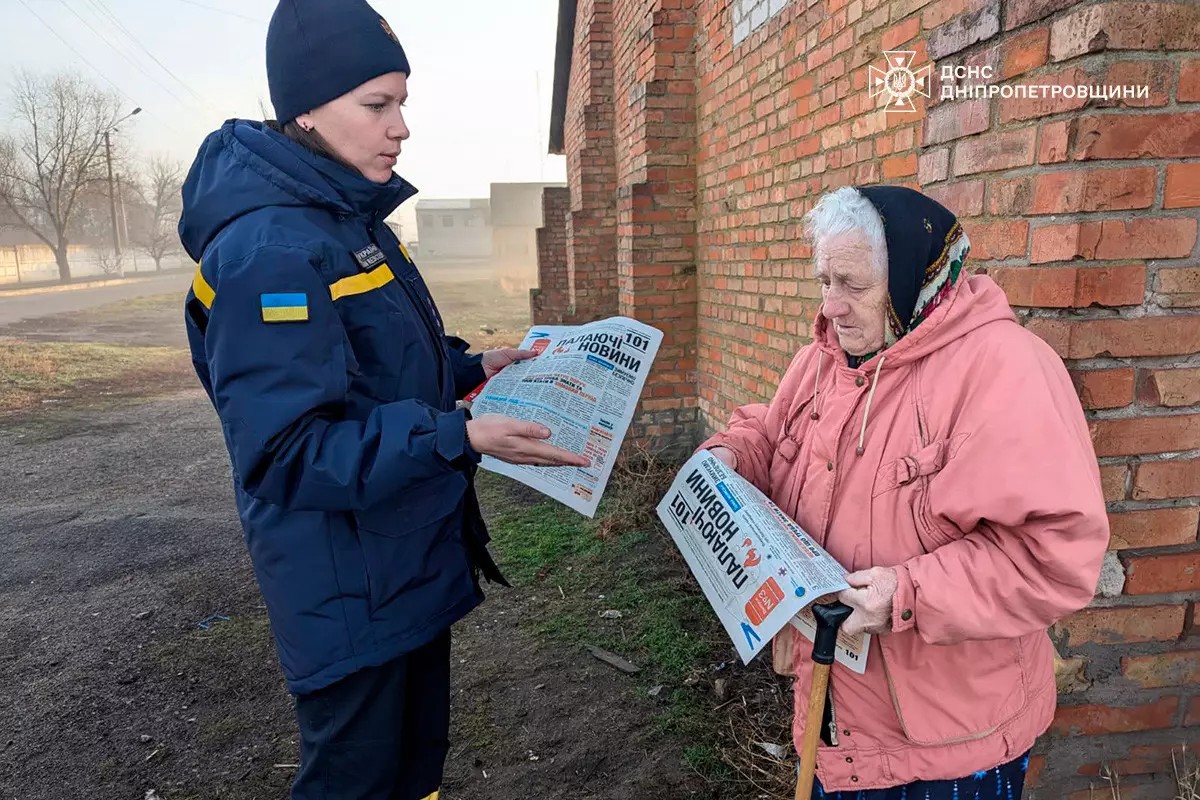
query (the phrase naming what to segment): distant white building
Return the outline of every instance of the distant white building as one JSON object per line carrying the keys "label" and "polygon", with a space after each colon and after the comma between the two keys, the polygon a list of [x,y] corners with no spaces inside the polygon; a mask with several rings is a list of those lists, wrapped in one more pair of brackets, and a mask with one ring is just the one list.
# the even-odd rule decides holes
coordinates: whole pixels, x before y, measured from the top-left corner
{"label": "distant white building", "polygon": [[420,257],[424,260],[462,260],[489,259],[493,253],[492,230],[490,222],[489,203],[488,199],[431,199],[417,201],[416,210]]}

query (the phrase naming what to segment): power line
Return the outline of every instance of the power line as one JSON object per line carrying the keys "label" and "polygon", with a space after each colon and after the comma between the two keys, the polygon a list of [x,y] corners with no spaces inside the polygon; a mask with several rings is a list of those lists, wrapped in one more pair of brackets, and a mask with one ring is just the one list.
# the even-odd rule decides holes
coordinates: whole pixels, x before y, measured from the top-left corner
{"label": "power line", "polygon": [[199,2],[196,0],[177,0],[177,2],[181,2],[211,11],[253,22],[266,25],[268,23],[264,20],[252,17]]}
{"label": "power line", "polygon": [[64,0],[60,0],[63,6],[86,26],[94,34],[148,78],[182,104],[187,102],[168,86],[160,82],[147,70],[140,64],[119,48],[108,38],[98,30]]}
{"label": "power line", "polygon": [[149,58],[193,96],[198,102],[204,102],[203,98],[197,93],[184,81],[164,64],[131,32],[120,21],[103,0],[88,0],[92,5],[100,10],[112,23],[141,49]]}
{"label": "power line", "polygon": [[48,22],[40,15],[24,0],[17,1],[45,26],[57,38],[83,62],[107,82],[128,102],[132,102],[128,95],[111,79],[89,61],[72,45]]}

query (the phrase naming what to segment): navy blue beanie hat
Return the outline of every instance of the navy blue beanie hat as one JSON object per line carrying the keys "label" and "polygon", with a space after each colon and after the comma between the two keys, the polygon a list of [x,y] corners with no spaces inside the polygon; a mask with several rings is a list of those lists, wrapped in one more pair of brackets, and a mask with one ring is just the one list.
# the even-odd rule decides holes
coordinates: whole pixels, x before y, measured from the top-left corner
{"label": "navy blue beanie hat", "polygon": [[381,75],[393,72],[410,73],[410,67],[403,49],[388,23],[364,0],[280,0],[270,22],[266,43],[267,75],[271,98],[279,124],[283,124],[328,102]]}

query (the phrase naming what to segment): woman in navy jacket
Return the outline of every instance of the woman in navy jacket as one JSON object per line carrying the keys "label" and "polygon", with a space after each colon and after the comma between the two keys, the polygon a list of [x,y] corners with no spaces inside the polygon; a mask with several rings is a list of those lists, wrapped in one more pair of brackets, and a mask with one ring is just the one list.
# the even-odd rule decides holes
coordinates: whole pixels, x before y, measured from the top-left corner
{"label": "woman in navy jacket", "polygon": [[266,38],[268,78],[278,122],[231,121],[205,139],[185,184],[180,236],[189,254],[201,263],[186,301],[186,324],[195,369],[219,416],[233,468],[237,505],[289,688],[295,694],[303,758],[293,798],[424,800],[436,796],[449,741],[449,627],[483,600],[478,575],[503,583],[490,557],[472,481],[481,453],[524,464],[587,466],[587,459],[551,446],[542,427],[496,415],[472,419],[455,401],[525,352],[504,349],[470,357],[462,341],[446,336],[436,307],[416,267],[383,220],[416,191],[391,171],[408,132],[401,109],[407,96],[408,61],[390,26],[364,0],[281,0]]}

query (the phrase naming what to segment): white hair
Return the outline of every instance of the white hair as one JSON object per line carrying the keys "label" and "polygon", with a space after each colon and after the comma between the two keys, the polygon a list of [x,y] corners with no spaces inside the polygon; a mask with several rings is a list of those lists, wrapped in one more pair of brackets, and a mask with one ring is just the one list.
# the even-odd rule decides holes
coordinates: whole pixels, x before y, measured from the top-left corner
{"label": "white hair", "polygon": [[865,237],[871,251],[874,268],[880,276],[887,276],[888,253],[882,218],[869,200],[854,187],[844,186],[824,194],[818,202],[805,216],[803,220],[805,235],[812,243],[815,251],[820,251],[824,243],[848,234],[856,234]]}

